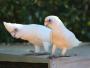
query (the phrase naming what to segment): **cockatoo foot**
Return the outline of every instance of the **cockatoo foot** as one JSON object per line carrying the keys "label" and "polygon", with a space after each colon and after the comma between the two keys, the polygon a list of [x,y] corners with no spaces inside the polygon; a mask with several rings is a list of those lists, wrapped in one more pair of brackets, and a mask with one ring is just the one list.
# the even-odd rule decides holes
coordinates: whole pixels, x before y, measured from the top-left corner
{"label": "cockatoo foot", "polygon": [[31,53],[35,53],[36,52],[32,50],[28,51]]}
{"label": "cockatoo foot", "polygon": [[49,55],[49,53],[47,52],[43,52],[45,53],[34,53],[35,56],[45,55]]}
{"label": "cockatoo foot", "polygon": [[28,55],[34,56],[38,56],[45,55],[49,55],[49,53],[44,52],[46,53],[37,53],[33,52],[33,53],[24,54],[24,56],[30,56]]}
{"label": "cockatoo foot", "polygon": [[32,51],[33,52],[29,51],[31,52],[27,54],[23,54],[26,56],[30,55],[35,56],[47,55],[51,54],[47,52],[41,53],[36,53]]}
{"label": "cockatoo foot", "polygon": [[48,59],[51,59],[63,57],[71,57],[71,55],[59,56],[53,55],[48,57],[50,58]]}
{"label": "cockatoo foot", "polygon": [[62,55],[58,57],[70,57],[77,56],[77,54],[72,54],[74,55],[66,55],[62,56]]}
{"label": "cockatoo foot", "polygon": [[64,56],[58,56],[61,57],[72,57],[70,55],[66,55]]}
{"label": "cockatoo foot", "polygon": [[48,59],[54,59],[59,57],[60,56],[52,55],[48,57],[50,58]]}

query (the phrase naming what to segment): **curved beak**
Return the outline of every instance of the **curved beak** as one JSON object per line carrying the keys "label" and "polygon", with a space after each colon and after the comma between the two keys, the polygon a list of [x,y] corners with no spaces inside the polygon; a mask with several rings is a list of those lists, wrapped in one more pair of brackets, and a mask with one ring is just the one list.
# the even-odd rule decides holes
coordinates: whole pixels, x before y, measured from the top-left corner
{"label": "curved beak", "polygon": [[48,22],[46,21],[44,21],[44,24],[47,28],[48,26]]}

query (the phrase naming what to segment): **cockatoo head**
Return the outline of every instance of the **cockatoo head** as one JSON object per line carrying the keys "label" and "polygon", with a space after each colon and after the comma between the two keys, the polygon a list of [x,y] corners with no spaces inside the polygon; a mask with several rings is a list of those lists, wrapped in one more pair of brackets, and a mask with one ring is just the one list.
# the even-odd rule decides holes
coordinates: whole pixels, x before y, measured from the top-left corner
{"label": "cockatoo head", "polygon": [[58,18],[60,17],[55,16],[51,15],[53,16],[47,16],[44,21],[44,25],[50,28],[52,28],[59,25],[63,25],[62,21]]}
{"label": "cockatoo head", "polygon": [[14,24],[16,23],[10,23],[4,22],[4,25],[7,30],[7,31],[11,33],[11,32],[19,30],[18,29]]}
{"label": "cockatoo head", "polygon": [[18,32],[20,27],[22,26],[20,25],[15,23],[11,23],[3,22],[4,25],[8,32],[14,37],[14,35]]}
{"label": "cockatoo head", "polygon": [[5,27],[6,28],[8,32],[11,32],[17,29],[16,28],[13,24],[14,23],[11,23],[3,22]]}

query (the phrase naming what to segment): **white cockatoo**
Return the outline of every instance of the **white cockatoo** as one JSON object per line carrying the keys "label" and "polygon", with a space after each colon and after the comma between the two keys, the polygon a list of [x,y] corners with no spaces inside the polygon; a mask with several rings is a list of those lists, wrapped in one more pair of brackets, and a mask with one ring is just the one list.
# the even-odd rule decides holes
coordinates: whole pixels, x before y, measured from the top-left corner
{"label": "white cockatoo", "polygon": [[51,32],[51,29],[48,28],[44,26],[35,24],[30,24],[26,25],[22,24],[10,23],[4,22],[4,25],[8,32],[15,38],[19,38],[25,40],[26,40],[31,43],[35,46],[35,53],[39,53],[40,51],[40,46],[44,46],[45,51],[48,52],[49,51],[49,47],[51,44],[50,38],[51,34],[50,36]]}
{"label": "white cockatoo", "polygon": [[79,44],[82,42],[78,40],[74,34],[74,33],[67,29],[60,19],[56,16],[51,15],[53,16],[48,16],[45,18],[44,25],[50,28],[51,30],[52,28],[52,39],[51,40],[53,45],[52,50],[52,55],[54,55],[56,48],[60,48],[61,50],[61,55],[64,56],[65,56],[66,53],[68,49],[72,49],[71,48],[79,46]]}

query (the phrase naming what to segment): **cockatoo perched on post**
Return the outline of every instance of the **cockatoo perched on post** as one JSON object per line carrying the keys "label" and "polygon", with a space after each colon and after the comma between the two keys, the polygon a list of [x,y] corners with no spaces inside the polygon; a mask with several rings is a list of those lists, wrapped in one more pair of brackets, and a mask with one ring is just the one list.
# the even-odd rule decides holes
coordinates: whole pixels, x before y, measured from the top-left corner
{"label": "cockatoo perched on post", "polygon": [[10,34],[15,38],[19,38],[25,40],[26,40],[31,43],[35,46],[35,53],[38,53],[40,50],[40,46],[44,46],[45,51],[48,52],[49,51],[49,47],[51,44],[50,39],[51,29],[48,28],[44,26],[35,24],[30,24],[26,25],[22,24],[10,23],[4,22],[4,25]]}
{"label": "cockatoo perched on post", "polygon": [[65,27],[65,26],[60,19],[56,16],[48,16],[45,18],[44,25],[50,28],[51,30],[52,28],[52,39],[51,40],[53,45],[52,50],[52,55],[54,55],[55,51],[56,48],[60,48],[62,50],[61,55],[64,56],[65,56],[66,53],[68,49],[78,46],[80,46],[78,45],[82,42],[80,41],[75,37],[74,33],[73,33]]}

